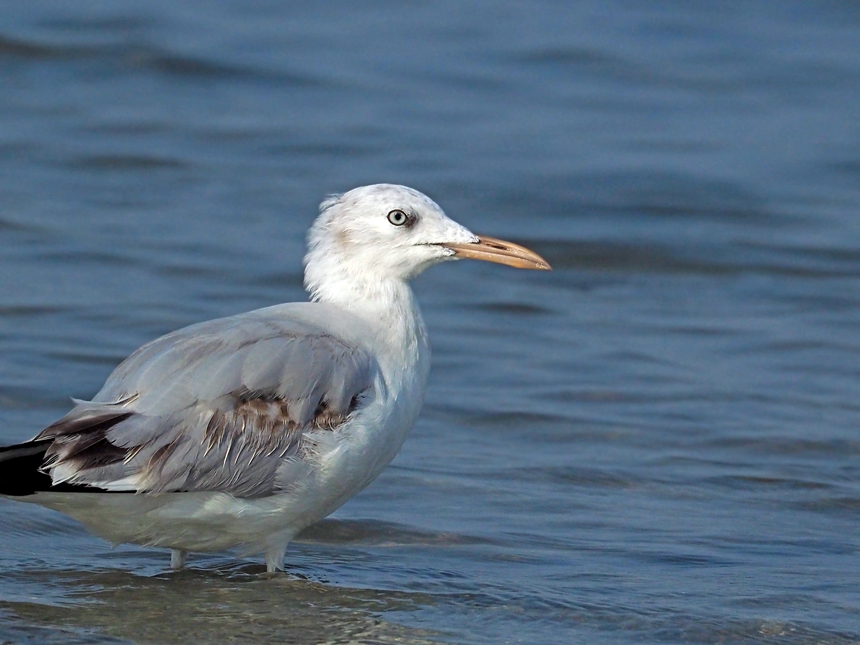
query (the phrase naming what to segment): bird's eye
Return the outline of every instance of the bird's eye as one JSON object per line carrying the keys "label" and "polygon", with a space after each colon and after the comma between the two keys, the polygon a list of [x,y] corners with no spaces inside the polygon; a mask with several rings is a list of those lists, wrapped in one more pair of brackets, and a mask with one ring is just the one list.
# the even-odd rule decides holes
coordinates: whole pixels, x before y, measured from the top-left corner
{"label": "bird's eye", "polygon": [[389,212],[387,218],[390,223],[395,226],[402,226],[408,222],[410,218],[403,210],[396,209]]}

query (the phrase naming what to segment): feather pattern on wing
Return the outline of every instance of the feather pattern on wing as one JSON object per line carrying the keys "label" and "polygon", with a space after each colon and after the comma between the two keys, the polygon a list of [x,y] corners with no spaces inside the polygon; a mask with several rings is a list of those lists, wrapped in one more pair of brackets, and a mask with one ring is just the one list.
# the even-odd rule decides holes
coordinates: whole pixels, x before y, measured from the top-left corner
{"label": "feather pattern on wing", "polygon": [[70,413],[41,432],[36,439],[53,439],[44,468],[56,483],[86,484],[106,489],[153,493],[184,491],[223,491],[241,497],[265,496],[289,486],[290,463],[307,458],[302,442],[307,432],[336,431],[355,412],[381,378],[377,362],[348,329],[353,321],[338,312],[342,334],[332,330],[330,319],[324,328],[319,322],[327,309],[317,304],[311,309],[294,303],[191,326],[158,339],[138,350],[117,367],[93,402],[80,401]]}

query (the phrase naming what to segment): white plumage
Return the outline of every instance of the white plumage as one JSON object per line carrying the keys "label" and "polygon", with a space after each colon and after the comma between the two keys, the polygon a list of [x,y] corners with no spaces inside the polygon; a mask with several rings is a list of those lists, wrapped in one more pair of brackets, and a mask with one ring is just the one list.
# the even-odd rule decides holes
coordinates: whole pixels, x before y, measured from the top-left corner
{"label": "white plumage", "polygon": [[212,551],[237,546],[246,552],[264,552],[268,570],[282,569],[285,547],[301,529],[329,514],[378,476],[399,450],[420,411],[431,363],[424,323],[407,281],[434,263],[465,256],[527,268],[549,269],[549,265],[533,252],[507,242],[477,236],[453,221],[427,196],[403,186],[376,185],[358,188],[325,201],[309,235],[309,249],[305,259],[305,283],[313,302],[281,305],[186,327],[145,345],[118,366],[92,401],[78,401],[68,414],[25,444],[0,449],[0,494],[44,505],[72,516],[107,540],[173,548],[172,566],[181,568],[187,551]]}

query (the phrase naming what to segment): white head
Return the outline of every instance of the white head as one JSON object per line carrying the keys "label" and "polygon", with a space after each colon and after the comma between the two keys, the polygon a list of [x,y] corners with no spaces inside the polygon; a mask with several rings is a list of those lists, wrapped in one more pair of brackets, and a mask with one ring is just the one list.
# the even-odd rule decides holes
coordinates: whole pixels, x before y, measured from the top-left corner
{"label": "white head", "polygon": [[352,296],[374,292],[393,283],[403,284],[434,264],[447,260],[469,257],[498,262],[521,268],[549,269],[548,263],[529,250],[503,241],[479,237],[446,216],[438,205],[422,193],[408,187],[388,184],[378,184],[356,188],[343,194],[330,197],[321,204],[319,216],[309,231],[308,252],[305,257],[305,284],[314,299],[330,299],[332,289],[344,295],[347,290]]}

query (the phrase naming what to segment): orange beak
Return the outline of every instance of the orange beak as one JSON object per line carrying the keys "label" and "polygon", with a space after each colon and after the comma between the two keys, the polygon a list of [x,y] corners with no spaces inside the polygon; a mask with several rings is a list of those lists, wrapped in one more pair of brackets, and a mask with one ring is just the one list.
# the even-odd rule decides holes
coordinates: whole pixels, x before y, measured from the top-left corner
{"label": "orange beak", "polygon": [[503,264],[517,268],[543,270],[551,270],[550,264],[536,253],[526,248],[510,242],[489,237],[479,236],[477,243],[452,244],[441,244],[455,252],[455,257],[481,260]]}

